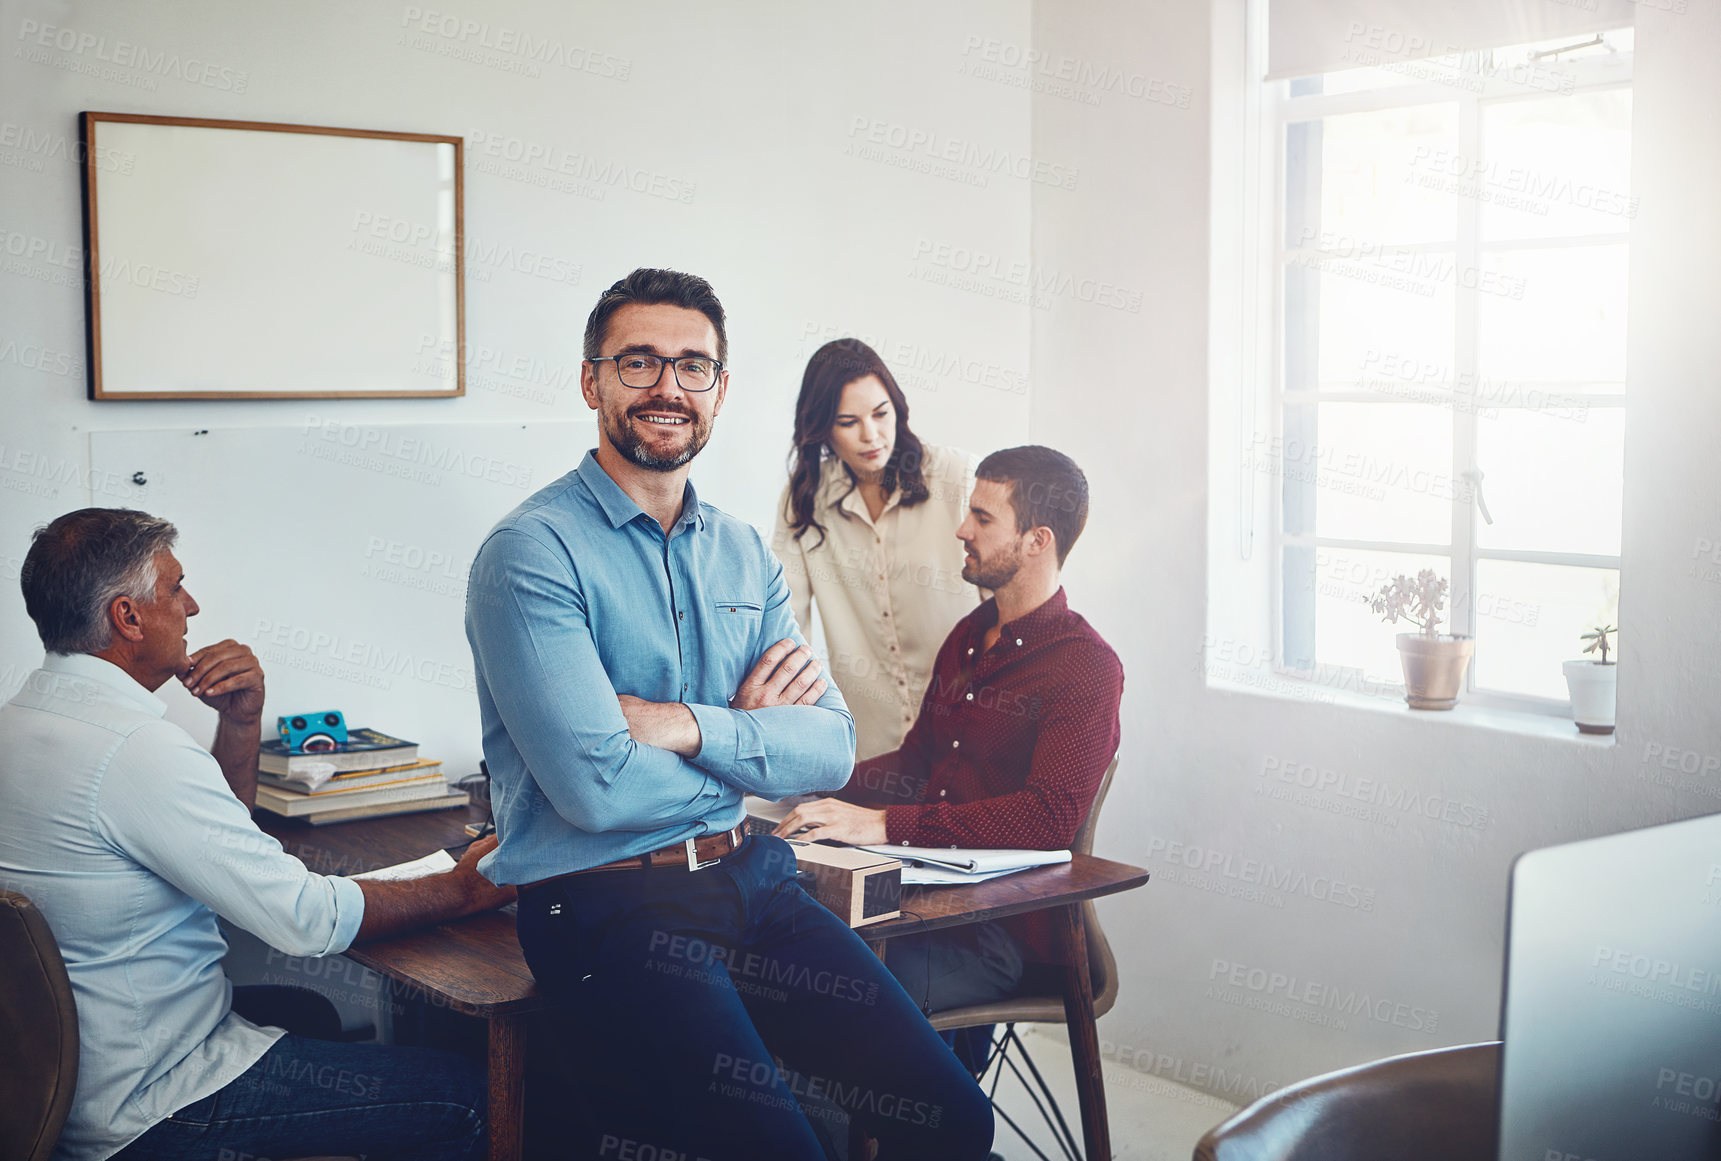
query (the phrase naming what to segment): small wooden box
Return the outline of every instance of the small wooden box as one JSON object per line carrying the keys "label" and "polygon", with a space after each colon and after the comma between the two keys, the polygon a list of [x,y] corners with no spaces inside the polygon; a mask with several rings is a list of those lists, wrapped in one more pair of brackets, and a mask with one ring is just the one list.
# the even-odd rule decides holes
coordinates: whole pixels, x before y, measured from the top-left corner
{"label": "small wooden box", "polygon": [[839,847],[789,840],[799,868],[814,871],[817,886],[815,894],[818,901],[855,928],[898,917],[900,913],[902,864],[900,860],[857,848]]}

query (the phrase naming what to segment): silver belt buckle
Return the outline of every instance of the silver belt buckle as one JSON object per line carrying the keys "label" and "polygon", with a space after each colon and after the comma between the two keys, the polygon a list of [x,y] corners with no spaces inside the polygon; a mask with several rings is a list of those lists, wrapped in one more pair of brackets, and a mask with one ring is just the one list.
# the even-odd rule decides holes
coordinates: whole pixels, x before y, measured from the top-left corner
{"label": "silver belt buckle", "polygon": [[[694,838],[687,838],[685,842],[686,861],[689,872],[700,870],[717,864],[721,861],[722,855],[712,859],[702,862],[698,860]],[[741,828],[732,828],[726,832],[731,842],[731,854],[740,848],[741,842],[739,836]]]}
{"label": "silver belt buckle", "polygon": [[699,862],[696,850],[696,839],[691,837],[685,840],[685,849],[688,872],[696,871],[720,863],[721,856],[703,862]]}

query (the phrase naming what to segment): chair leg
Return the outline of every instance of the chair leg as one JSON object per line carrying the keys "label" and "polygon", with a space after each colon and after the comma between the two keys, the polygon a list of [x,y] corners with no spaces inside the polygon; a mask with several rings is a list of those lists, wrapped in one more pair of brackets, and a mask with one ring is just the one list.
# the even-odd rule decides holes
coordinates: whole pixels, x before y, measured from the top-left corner
{"label": "chair leg", "polygon": [[[1007,1066],[1028,1094],[1067,1161],[1081,1161],[1081,1151],[1054,1095],[1034,1063],[1030,1054],[1010,1022],[998,1040],[988,1071],[995,1069],[989,1095],[995,1112],[1042,1161],[1052,1161],[1027,1135],[1015,1121],[998,1106],[996,1096],[997,1085]],[[1010,1055],[1013,1047],[1027,1066],[1033,1080],[1024,1075]]]}

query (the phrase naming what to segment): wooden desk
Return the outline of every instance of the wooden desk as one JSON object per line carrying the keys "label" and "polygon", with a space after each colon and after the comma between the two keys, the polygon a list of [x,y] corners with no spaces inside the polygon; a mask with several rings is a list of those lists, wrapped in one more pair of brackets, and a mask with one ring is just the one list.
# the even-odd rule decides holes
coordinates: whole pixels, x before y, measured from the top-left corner
{"label": "wooden desk", "polygon": [[[351,948],[346,957],[392,980],[398,994],[485,1019],[487,1026],[489,1157],[495,1161],[519,1161],[522,1150],[525,1026],[530,1013],[549,1005],[540,995],[517,940],[513,906]],[[482,822],[487,814],[480,805],[465,808],[363,820],[314,827],[257,810],[257,823],[317,873],[349,875],[411,861],[439,847],[458,847],[470,841],[463,828],[467,822]]]}
{"label": "wooden desk", "polygon": [[[522,1145],[523,1081],[527,1016],[549,1002],[539,994],[517,940],[512,907],[350,949],[345,955],[430,1003],[486,1019],[488,1026],[490,1157],[495,1161],[519,1161]],[[1071,863],[1025,871],[967,887],[905,888],[904,909],[917,913],[858,930],[870,942],[1055,907],[1066,917],[1057,930],[1066,960],[1064,997],[1081,1105],[1087,1157],[1101,1161],[1111,1156],[1081,902],[1143,885],[1149,873],[1129,865],[1078,854]],[[462,825],[484,817],[480,807],[310,827],[258,811],[258,824],[319,874],[353,874],[416,859],[437,847],[452,847],[468,842]]]}

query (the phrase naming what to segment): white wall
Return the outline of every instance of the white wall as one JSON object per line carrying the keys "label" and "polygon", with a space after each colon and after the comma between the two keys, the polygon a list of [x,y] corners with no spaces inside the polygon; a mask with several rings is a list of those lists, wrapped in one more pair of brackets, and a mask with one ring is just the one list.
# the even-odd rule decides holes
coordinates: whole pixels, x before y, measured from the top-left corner
{"label": "white wall", "polygon": [[[794,399],[807,355],[828,337],[867,336],[897,369],[922,437],[985,451],[1027,435],[1028,308],[995,294],[937,284],[960,249],[1025,263],[1030,180],[984,168],[984,159],[1027,153],[1027,95],[958,74],[969,39],[1027,39],[1026,3],[861,6],[637,4],[473,3],[430,18],[431,5],[310,3],[288,9],[216,3],[101,4],[5,0],[0,11],[0,455],[0,686],[14,687],[42,655],[16,586],[30,529],[73,507],[146,503],[125,474],[91,476],[90,431],[303,426],[312,416],[348,424],[445,424],[447,443],[463,447],[482,423],[584,418],[576,372],[584,319],[599,291],[637,265],[671,265],[710,277],[730,313],[732,391],[694,477],[704,497],[755,523],[767,523],[784,474]],[[85,399],[76,114],[83,109],[462,134],[466,139],[468,395],[462,400],[93,404]],[[198,518],[223,503],[219,479],[180,482],[208,503],[160,513],[179,523],[192,592],[233,554],[280,553],[279,587],[263,600],[274,621],[349,640],[371,633],[383,648],[409,648],[413,633],[375,630],[402,588],[360,579],[368,537],[316,554],[266,528],[217,544]],[[280,667],[271,676],[270,714],[327,705],[421,741],[459,773],[477,768],[476,704],[451,718],[439,706],[445,688],[396,677],[387,688]],[[231,636],[257,644],[258,618],[206,599],[192,645]],[[426,487],[399,520],[371,517],[377,535],[433,522],[441,489]],[[178,688],[166,689],[171,716],[203,736],[212,717]],[[523,250],[549,257],[550,278],[516,270],[495,256]],[[493,47],[550,41],[576,67]],[[457,636],[461,608],[457,590],[440,610]],[[527,493],[499,499],[496,517]],[[959,159],[935,169],[934,151]]]}
{"label": "white wall", "polygon": [[[1080,201],[1035,196],[1035,262],[1048,269],[1104,269],[1146,291],[1140,315],[1062,305],[1035,318],[1033,436],[1069,451],[1088,471],[1100,500],[1069,570],[1071,599],[1117,646],[1125,662],[1124,764],[1099,834],[1098,852],[1149,867],[1150,885],[1101,907],[1125,973],[1120,1001],[1100,1031],[1116,1058],[1241,1099],[1316,1072],[1397,1052],[1491,1038],[1496,1034],[1507,874],[1514,855],[1533,847],[1716,810],[1721,778],[1667,771],[1645,752],[1721,756],[1714,643],[1721,628],[1721,563],[1706,546],[1721,542],[1721,489],[1715,487],[1713,433],[1721,430],[1712,339],[1717,294],[1705,271],[1718,250],[1711,201],[1721,148],[1687,128],[1721,96],[1710,64],[1721,34],[1712,4],[1683,16],[1639,10],[1633,189],[1642,206],[1634,226],[1619,732],[1613,745],[1482,728],[1443,715],[1329,705],[1207,687],[1203,654],[1210,562],[1236,557],[1235,489],[1208,482],[1209,381],[1229,400],[1239,368],[1230,350],[1208,355],[1210,166],[1223,203],[1238,179],[1233,156],[1209,157],[1209,84],[1217,73],[1224,116],[1234,116],[1233,63],[1241,60],[1241,4],[1139,6],[1117,0],[1098,6],[1037,5],[1034,46],[1046,56],[1126,68],[1195,89],[1190,109],[1107,95],[1096,108],[1050,92],[1034,98],[1034,147],[1068,156],[1084,173]],[[1387,808],[1379,820],[1354,817],[1363,778],[1452,822]],[[1268,794],[1301,790],[1278,773],[1301,771],[1330,781],[1285,801]],[[1321,1001],[1355,1002],[1371,1005],[1339,1027]],[[1279,891],[1258,883],[1266,865],[1291,877]],[[1231,644],[1264,649],[1271,641],[1257,628]]]}

